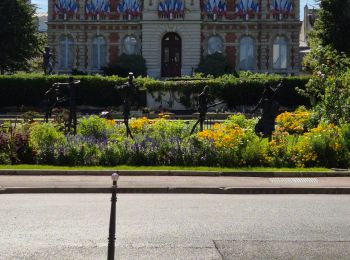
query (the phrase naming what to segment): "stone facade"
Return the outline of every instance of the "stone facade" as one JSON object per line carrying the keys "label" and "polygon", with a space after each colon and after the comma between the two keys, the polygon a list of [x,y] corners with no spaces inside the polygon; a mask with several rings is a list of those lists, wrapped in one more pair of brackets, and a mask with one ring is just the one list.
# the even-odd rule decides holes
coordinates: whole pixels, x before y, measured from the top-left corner
{"label": "stone facade", "polygon": [[[149,75],[154,77],[169,76],[190,75],[198,65],[202,57],[215,51],[223,53],[232,69],[237,70],[250,70],[256,72],[262,72],[288,74],[298,74],[300,69],[299,54],[299,33],[300,29],[299,12],[300,0],[282,0],[284,8],[275,5],[281,1],[269,0],[228,0],[224,1],[204,0],[177,0],[183,7],[176,6],[173,12],[162,9],[167,0],[125,0],[126,3],[135,2],[140,5],[130,11],[126,10],[123,0],[99,0],[106,5],[92,11],[89,4],[97,0],[73,0],[74,6],[69,6],[70,10],[58,5],[59,0],[49,0],[48,27],[49,45],[55,55],[55,71],[59,73],[68,73],[73,68],[91,73],[99,72],[101,66],[117,60],[122,53],[129,53],[141,54],[145,59]],[[168,39],[178,40],[180,43],[170,43],[169,47],[164,47]],[[222,4],[217,8],[212,8],[213,1]],[[179,70],[171,70],[171,66],[179,66]],[[172,48],[181,48],[173,52]],[[172,33],[177,37],[171,39]]]}

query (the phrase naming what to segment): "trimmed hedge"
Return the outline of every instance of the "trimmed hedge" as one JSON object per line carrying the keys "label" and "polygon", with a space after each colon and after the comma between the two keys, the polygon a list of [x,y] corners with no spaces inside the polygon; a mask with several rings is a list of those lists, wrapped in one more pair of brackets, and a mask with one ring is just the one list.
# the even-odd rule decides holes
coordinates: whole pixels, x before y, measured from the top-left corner
{"label": "trimmed hedge", "polygon": [[[239,105],[253,105],[257,103],[261,96],[263,89],[263,84],[267,83],[277,85],[281,77],[276,75],[252,74],[237,78],[231,75],[227,75],[217,78],[206,78],[190,80],[186,78],[175,81],[162,81],[146,77],[136,79],[135,83],[138,88],[149,92],[166,91],[178,92],[185,97],[189,97],[192,94],[200,93],[205,85],[209,85],[213,96],[226,102],[230,108]],[[42,101],[46,90],[55,82],[66,82],[69,76],[65,75],[46,76],[35,74],[16,74],[14,75],[6,75],[0,76],[0,107],[13,106],[29,106],[38,107]],[[74,78],[82,80],[77,93],[77,103],[80,105],[86,105],[104,107],[120,105],[121,99],[114,86],[126,83],[128,79],[114,76],[106,77],[98,76],[74,76]],[[309,77],[286,77],[284,85],[279,94],[281,104],[285,106],[292,107],[309,104],[308,100],[297,93],[296,88],[303,89],[308,81]]]}
{"label": "trimmed hedge", "polygon": [[[139,84],[150,92],[161,91],[170,91],[182,93],[185,97],[189,97],[192,93],[200,93],[205,85],[209,85],[212,95],[225,102],[230,108],[239,105],[255,105],[261,98],[265,83],[277,86],[281,78],[280,76],[276,75],[252,74],[244,77],[237,78],[231,75],[227,75],[217,78],[203,78],[203,80],[198,80],[196,77],[193,81],[189,81],[186,77],[182,82],[181,80],[171,81],[160,81],[152,79],[144,80]],[[309,77],[296,77],[294,76],[285,78],[285,83],[283,87],[279,92],[278,97],[281,105],[293,108],[302,105],[309,106],[309,101],[306,97],[302,96],[297,92],[296,88],[304,89],[306,84],[309,80]]]}
{"label": "trimmed hedge", "polygon": [[[67,82],[68,76],[64,75],[45,76],[36,74],[17,74],[15,75],[10,75],[0,76],[0,107],[13,106],[30,106],[39,107],[44,98],[44,94],[54,82]],[[126,79],[115,77],[89,76],[72,76],[75,78],[81,80],[81,83],[77,89],[77,102],[79,105],[106,106],[118,105],[121,101],[117,91],[113,88],[115,85],[119,85],[125,83]]]}

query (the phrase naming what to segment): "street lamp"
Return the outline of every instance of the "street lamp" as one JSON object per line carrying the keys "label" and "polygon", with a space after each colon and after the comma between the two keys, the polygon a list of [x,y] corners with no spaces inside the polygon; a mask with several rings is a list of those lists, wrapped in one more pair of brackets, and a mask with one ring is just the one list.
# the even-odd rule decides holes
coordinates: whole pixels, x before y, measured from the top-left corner
{"label": "street lamp", "polygon": [[107,260],[114,260],[115,248],[115,242],[116,238],[115,235],[116,215],[116,205],[117,199],[116,195],[117,187],[117,183],[119,176],[117,173],[113,173],[112,176],[113,183],[112,190],[111,204],[110,221],[109,227],[108,250],[108,255]]}

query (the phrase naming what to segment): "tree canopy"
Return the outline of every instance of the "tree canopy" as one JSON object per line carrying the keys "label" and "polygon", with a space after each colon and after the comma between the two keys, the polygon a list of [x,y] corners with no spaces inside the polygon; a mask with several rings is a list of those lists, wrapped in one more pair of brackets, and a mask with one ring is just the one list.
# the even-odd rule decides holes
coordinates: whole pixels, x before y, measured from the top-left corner
{"label": "tree canopy", "polygon": [[319,0],[320,11],[318,13],[313,32],[311,33],[311,47],[313,47],[312,45],[319,45],[324,46],[329,45],[339,52],[344,52],[349,55],[350,53],[350,10],[350,0]]}
{"label": "tree canopy", "polygon": [[36,56],[40,53],[40,39],[38,35],[36,22],[34,17],[35,13],[35,6],[27,3],[27,0],[1,0],[0,5],[0,70],[1,74],[8,72],[13,72],[17,70],[25,70],[28,68],[30,59]]}

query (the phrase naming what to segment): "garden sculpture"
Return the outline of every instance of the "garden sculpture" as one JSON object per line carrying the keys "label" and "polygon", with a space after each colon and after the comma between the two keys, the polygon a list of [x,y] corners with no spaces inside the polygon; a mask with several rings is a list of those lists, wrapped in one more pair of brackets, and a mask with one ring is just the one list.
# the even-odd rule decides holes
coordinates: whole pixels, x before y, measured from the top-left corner
{"label": "garden sculpture", "polygon": [[67,100],[66,99],[62,90],[60,87],[59,83],[55,83],[45,92],[44,97],[44,102],[43,100],[45,114],[44,118],[45,122],[48,122],[49,117],[51,117],[52,113],[52,111],[57,105],[65,102]]}
{"label": "garden sculpture", "polygon": [[253,112],[260,108],[262,109],[262,115],[255,127],[255,133],[264,137],[268,137],[270,141],[271,139],[272,133],[275,127],[275,121],[280,109],[280,105],[277,100],[277,94],[283,85],[283,81],[282,79],[276,88],[266,84],[264,87],[264,91],[260,100],[256,106],[252,111]]}
{"label": "garden sculpture", "polygon": [[47,112],[45,116],[46,121],[48,121],[48,118],[51,113],[52,109],[59,103],[64,103],[67,99],[63,93],[64,93],[64,91],[62,87],[68,87],[69,99],[69,115],[67,127],[68,132],[70,132],[72,127],[73,129],[73,133],[76,134],[77,121],[76,108],[76,85],[80,84],[80,80],[76,80],[75,81],[73,77],[69,77],[68,83],[61,83],[57,82],[52,85],[51,89],[48,90],[45,94],[45,95],[49,97],[53,96],[52,102],[48,108]]}
{"label": "garden sculpture", "polygon": [[127,83],[120,86],[117,86],[116,89],[122,91],[123,99],[123,116],[124,122],[126,129],[126,134],[127,138],[129,135],[133,140],[133,136],[130,129],[129,124],[129,120],[131,105],[132,105],[135,94],[135,87],[133,82],[134,78],[134,76],[132,72],[130,72],[128,77],[128,81]]}
{"label": "garden sculpture", "polygon": [[45,51],[43,53],[43,62],[44,74],[47,75],[51,75],[53,70],[52,61],[52,54],[49,47],[45,47]]}
{"label": "garden sculpture", "polygon": [[69,133],[73,123],[73,133],[76,134],[77,122],[76,100],[76,87],[79,83],[80,85],[80,80],[74,80],[72,76],[71,78],[70,76],[68,85],[69,87],[69,112],[68,127],[68,131]]}
{"label": "garden sculpture", "polygon": [[191,131],[190,135],[192,135],[194,132],[198,124],[200,124],[200,131],[203,131],[203,125],[206,119],[206,115],[209,108],[216,106],[224,102],[219,102],[208,106],[209,100],[209,86],[205,86],[202,92],[198,97],[198,106],[199,104],[198,110],[199,114],[199,118],[194,125]]}

